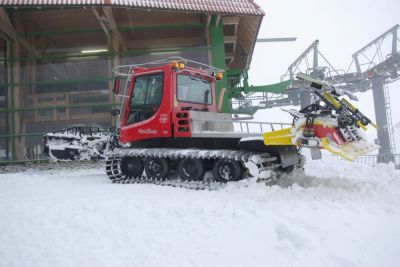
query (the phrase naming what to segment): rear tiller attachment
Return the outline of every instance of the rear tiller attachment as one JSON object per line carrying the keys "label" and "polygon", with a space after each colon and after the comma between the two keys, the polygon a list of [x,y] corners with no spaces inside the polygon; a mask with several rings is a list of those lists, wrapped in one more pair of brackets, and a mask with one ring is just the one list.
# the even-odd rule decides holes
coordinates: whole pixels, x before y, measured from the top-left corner
{"label": "rear tiller attachment", "polygon": [[378,146],[367,141],[363,132],[367,130],[367,125],[370,124],[375,128],[379,127],[363,114],[352,104],[343,97],[346,95],[351,99],[357,99],[354,95],[336,88],[325,82],[309,75],[302,73],[298,73],[297,78],[305,82],[309,83],[313,94],[319,98],[316,102],[299,111],[293,110],[287,110],[294,118],[292,127],[277,131],[269,132],[264,134],[264,141],[265,145],[295,145],[299,147],[307,147],[311,148],[313,158],[318,158],[321,156],[320,149],[322,148],[336,155],[351,161],[355,160],[359,156],[365,155],[378,148]]}

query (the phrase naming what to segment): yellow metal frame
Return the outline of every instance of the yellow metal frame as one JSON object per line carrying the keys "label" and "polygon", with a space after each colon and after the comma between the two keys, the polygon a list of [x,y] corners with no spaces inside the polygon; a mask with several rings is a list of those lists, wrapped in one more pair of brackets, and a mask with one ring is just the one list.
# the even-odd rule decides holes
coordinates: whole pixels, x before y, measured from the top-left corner
{"label": "yellow metal frame", "polygon": [[288,146],[286,145],[296,146],[296,145],[292,143],[292,138],[295,136],[291,133],[292,127],[288,128],[287,128],[280,130],[273,131],[271,132],[267,132],[263,134],[264,142],[265,145],[270,146]]}

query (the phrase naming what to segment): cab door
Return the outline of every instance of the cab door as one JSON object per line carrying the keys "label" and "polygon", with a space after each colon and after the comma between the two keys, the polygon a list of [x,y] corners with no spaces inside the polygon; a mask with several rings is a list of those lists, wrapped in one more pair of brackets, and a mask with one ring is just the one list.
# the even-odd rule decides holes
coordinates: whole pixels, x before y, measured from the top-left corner
{"label": "cab door", "polygon": [[170,81],[166,81],[166,77],[163,72],[154,72],[154,71],[148,74],[144,73],[135,75],[133,79],[129,97],[126,101],[123,119],[121,124],[120,139],[123,143],[155,138],[171,137],[170,126],[169,92],[165,88]]}

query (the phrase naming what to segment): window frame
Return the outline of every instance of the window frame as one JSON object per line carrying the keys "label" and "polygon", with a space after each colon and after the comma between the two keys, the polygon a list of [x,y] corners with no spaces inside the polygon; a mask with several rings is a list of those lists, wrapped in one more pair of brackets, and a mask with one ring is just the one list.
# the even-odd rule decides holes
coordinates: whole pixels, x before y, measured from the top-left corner
{"label": "window frame", "polygon": [[[130,109],[133,107],[131,106],[132,102],[132,96],[135,92],[135,86],[137,78],[148,77],[152,76],[161,75],[162,79],[161,87],[162,89],[161,101],[160,101],[159,105],[161,105],[164,95],[164,81],[165,75],[163,71],[159,71],[161,72],[157,72],[145,73],[142,75],[135,76],[132,88],[131,95],[129,98],[129,109]],[[145,98],[144,99],[146,103],[147,101],[147,93],[150,79],[148,79],[146,86]],[[135,106],[141,107],[149,105],[156,105],[154,104],[150,104],[144,103],[146,104],[139,104]]]}
{"label": "window frame", "polygon": [[[212,84],[210,79],[202,77],[200,77],[197,75],[192,75],[191,73],[187,73],[187,72],[185,73],[178,73],[176,76],[176,97],[179,102],[195,104],[202,105],[213,105],[214,101],[214,99],[212,91]],[[202,80],[206,80],[208,81],[210,86],[210,90],[211,102],[209,103],[199,102],[187,101],[180,99],[179,100],[178,92],[179,88],[178,79],[179,76],[185,76],[194,77]]]}
{"label": "window frame", "polygon": [[[128,115],[126,118],[125,122],[125,126],[128,126],[143,122],[149,119],[155,115],[161,108],[165,94],[164,91],[164,84],[165,72],[163,71],[159,71],[153,72],[155,71],[151,72],[148,72],[134,76],[132,86],[130,91],[130,95],[128,101],[128,107],[125,107],[125,110],[128,111]],[[161,98],[159,103],[157,104],[136,104],[132,106],[132,97],[135,92],[135,85],[137,81],[137,78],[147,78],[147,80],[145,90],[145,95],[144,99],[146,103],[147,97],[148,89],[151,76],[156,76],[160,75],[161,77]],[[143,108],[147,108],[156,107],[157,105],[157,109],[150,117],[143,119],[145,120],[134,121],[136,120],[130,121],[130,118],[132,110],[137,109],[142,109],[141,113]]]}

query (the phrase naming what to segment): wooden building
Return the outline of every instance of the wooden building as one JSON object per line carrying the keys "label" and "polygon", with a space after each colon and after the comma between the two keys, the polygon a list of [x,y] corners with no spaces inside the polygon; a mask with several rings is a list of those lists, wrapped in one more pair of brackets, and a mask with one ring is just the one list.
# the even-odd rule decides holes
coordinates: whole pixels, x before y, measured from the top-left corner
{"label": "wooden building", "polygon": [[[226,70],[226,79],[218,83],[218,88],[230,88],[237,84],[243,71],[248,69],[258,32],[264,13],[252,0],[39,0],[1,0],[0,5],[0,161],[25,160],[34,160],[42,158],[42,134],[73,125],[98,125],[109,128],[113,122],[109,113],[116,101],[111,93],[112,67],[116,65],[138,63],[174,56],[179,56],[206,63]],[[230,103],[225,103],[227,109]]]}

